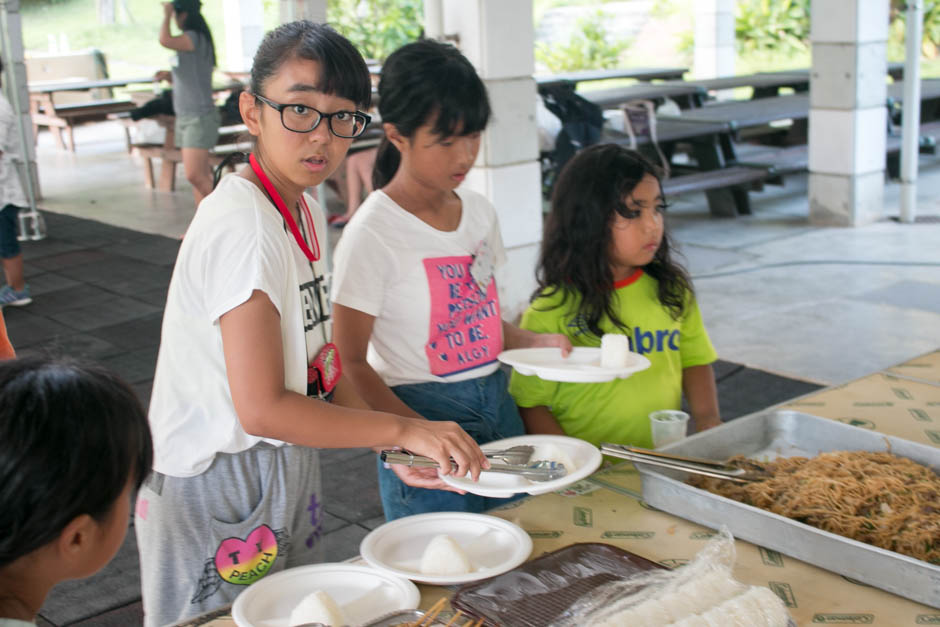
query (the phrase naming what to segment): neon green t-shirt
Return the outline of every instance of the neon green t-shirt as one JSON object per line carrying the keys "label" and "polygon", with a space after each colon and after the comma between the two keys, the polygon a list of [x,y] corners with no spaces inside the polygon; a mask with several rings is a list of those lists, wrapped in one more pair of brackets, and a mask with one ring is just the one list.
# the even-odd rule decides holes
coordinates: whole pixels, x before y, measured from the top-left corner
{"label": "neon green t-shirt", "polygon": [[[676,321],[660,303],[657,294],[658,282],[640,270],[617,285],[613,302],[621,320],[629,329],[631,350],[650,359],[651,367],[628,378],[602,383],[572,383],[548,381],[512,372],[509,390],[519,407],[548,406],[566,434],[598,445],[602,442],[648,447],[653,447],[648,417],[652,411],[663,409],[679,409],[681,404],[683,368],[713,363],[717,357],[703,323],[697,303],[691,296],[682,317]],[[581,322],[577,311],[581,296],[570,298],[560,307],[554,306],[562,301],[562,292],[550,296],[537,298],[523,315],[521,327],[535,332],[561,333],[569,337],[574,346],[600,346],[600,338],[590,333]],[[625,333],[605,317],[599,322],[604,333]]]}

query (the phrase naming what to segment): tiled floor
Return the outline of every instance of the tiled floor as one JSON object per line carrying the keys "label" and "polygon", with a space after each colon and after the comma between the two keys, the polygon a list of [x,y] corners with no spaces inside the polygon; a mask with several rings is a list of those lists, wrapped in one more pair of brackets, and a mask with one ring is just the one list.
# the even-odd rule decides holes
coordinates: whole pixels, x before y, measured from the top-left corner
{"label": "tiled floor", "polygon": [[[808,392],[822,384],[839,383],[940,347],[940,224],[927,222],[907,226],[889,221],[858,229],[819,229],[808,226],[805,178],[797,176],[784,187],[753,195],[754,215],[730,220],[713,220],[699,194],[677,202],[670,211],[670,227],[689,263],[707,324],[722,361],[715,366],[723,416],[730,419]],[[5,309],[10,335],[21,354],[49,351],[92,358],[110,366],[130,381],[145,402],[149,397],[165,294],[180,237],[192,213],[192,198],[180,173],[180,192],[164,193],[144,190],[142,170],[124,151],[121,128],[99,125],[77,129],[78,153],[57,152],[46,133],[40,136],[40,171],[48,229],[46,240],[25,243],[26,269],[35,300],[29,307]],[[355,555],[361,538],[383,521],[375,483],[374,458],[368,450],[323,451],[327,557],[336,561]],[[139,577],[134,537],[131,532],[116,560],[92,579],[62,584],[53,591],[42,611],[42,624],[129,625],[140,623]],[[940,215],[935,193],[940,187],[940,167],[925,165],[920,192],[923,214]],[[897,185],[889,184],[886,212],[896,214]]]}

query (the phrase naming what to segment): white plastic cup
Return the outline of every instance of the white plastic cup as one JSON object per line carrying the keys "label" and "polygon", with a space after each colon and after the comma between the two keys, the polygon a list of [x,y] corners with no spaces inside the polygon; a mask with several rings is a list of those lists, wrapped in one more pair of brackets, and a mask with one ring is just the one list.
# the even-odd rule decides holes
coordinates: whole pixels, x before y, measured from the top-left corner
{"label": "white plastic cup", "polygon": [[653,446],[657,449],[685,438],[687,430],[689,418],[689,414],[685,412],[676,410],[659,410],[649,414],[653,442]]}

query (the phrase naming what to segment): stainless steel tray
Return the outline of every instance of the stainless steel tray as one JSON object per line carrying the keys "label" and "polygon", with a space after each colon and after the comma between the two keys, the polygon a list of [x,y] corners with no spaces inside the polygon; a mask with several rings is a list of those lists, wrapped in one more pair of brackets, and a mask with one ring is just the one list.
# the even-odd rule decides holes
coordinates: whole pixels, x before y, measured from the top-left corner
{"label": "stainless steel tray", "polygon": [[[932,607],[940,607],[940,566],[854,540],[690,486],[685,481],[688,474],[637,462],[642,481],[644,501],[654,507],[712,528],[727,525],[734,536]],[[798,455],[813,456],[823,452],[843,450],[889,451],[930,467],[935,471],[940,470],[940,449],[806,414],[792,411],[774,411],[741,418],[661,448],[666,452],[718,460],[742,455],[761,460]]]}

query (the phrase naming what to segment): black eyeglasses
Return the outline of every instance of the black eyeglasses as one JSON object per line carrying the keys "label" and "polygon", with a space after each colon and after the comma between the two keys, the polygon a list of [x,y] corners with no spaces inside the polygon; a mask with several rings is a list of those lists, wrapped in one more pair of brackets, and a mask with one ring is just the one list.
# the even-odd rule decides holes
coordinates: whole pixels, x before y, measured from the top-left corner
{"label": "black eyeglasses", "polygon": [[279,112],[282,124],[289,131],[300,133],[313,132],[324,118],[328,121],[329,130],[336,136],[342,138],[354,138],[361,135],[371,120],[371,116],[361,112],[339,111],[327,114],[304,104],[283,104],[277,103],[257,94],[253,94],[256,98]]}

